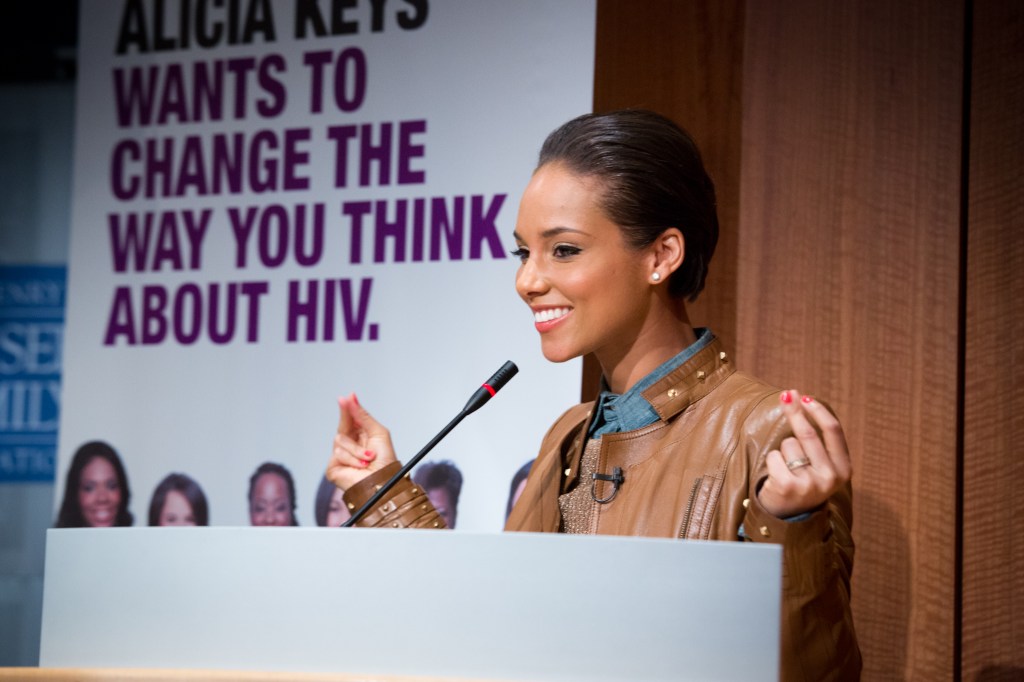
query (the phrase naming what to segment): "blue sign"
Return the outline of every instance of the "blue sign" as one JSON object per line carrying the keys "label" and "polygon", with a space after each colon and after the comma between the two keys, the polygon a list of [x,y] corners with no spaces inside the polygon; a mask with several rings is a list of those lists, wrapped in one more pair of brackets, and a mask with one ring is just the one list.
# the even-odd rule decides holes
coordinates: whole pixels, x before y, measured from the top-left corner
{"label": "blue sign", "polygon": [[52,482],[54,478],[60,401],[66,271],[65,266],[0,266],[0,483],[17,482]]}

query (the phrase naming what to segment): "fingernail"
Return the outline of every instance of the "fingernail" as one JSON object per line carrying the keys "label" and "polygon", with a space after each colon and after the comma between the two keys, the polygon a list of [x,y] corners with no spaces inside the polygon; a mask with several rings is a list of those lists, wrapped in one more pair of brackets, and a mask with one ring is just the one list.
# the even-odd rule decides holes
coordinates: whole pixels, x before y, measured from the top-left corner
{"label": "fingernail", "polygon": [[803,403],[808,404],[812,403],[813,401],[813,397],[808,395],[804,395],[801,399]]}
{"label": "fingernail", "polygon": [[780,395],[781,402],[788,404],[792,402],[792,397],[789,391],[783,391]]}
{"label": "fingernail", "polygon": [[364,451],[363,455],[369,459],[373,459],[375,456],[375,452],[371,450],[364,450]]}
{"label": "fingernail", "polygon": [[352,393],[352,399],[354,403],[358,406],[361,406],[357,397],[355,393]]}

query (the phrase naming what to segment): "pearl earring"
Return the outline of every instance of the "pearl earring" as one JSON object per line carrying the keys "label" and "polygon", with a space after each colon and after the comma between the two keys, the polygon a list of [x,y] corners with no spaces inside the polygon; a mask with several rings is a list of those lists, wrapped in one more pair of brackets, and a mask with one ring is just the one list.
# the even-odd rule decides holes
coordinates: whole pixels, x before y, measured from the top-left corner
{"label": "pearl earring", "polygon": [[658,272],[653,272],[651,276],[651,279],[655,282],[656,282],[660,281],[661,277],[660,273]]}

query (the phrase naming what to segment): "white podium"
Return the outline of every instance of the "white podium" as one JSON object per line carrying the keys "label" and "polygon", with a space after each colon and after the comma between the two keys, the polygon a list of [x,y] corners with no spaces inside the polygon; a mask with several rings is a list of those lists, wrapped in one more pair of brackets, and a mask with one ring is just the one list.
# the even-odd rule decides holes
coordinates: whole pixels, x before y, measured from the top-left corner
{"label": "white podium", "polygon": [[40,661],[41,667],[156,668],[320,672],[538,681],[778,680],[781,548],[756,544],[515,533],[487,534],[407,530],[218,527],[48,530]]}

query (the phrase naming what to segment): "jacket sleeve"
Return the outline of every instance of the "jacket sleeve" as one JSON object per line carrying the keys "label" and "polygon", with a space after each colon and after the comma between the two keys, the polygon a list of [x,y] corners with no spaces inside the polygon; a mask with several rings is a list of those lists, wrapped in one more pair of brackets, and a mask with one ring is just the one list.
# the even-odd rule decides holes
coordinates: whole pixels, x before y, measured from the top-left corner
{"label": "jacket sleeve", "polygon": [[[430,528],[447,528],[445,522],[430,502],[424,490],[415,484],[407,476],[399,480],[387,494],[354,525],[358,527]],[[394,462],[371,474],[345,492],[343,498],[346,505],[352,513],[364,504],[393,476],[401,469],[400,463]]]}
{"label": "jacket sleeve", "polygon": [[789,429],[777,421],[772,436],[760,446],[752,473],[743,526],[747,541],[779,543],[783,548],[783,576],[781,612],[781,680],[859,680],[862,663],[853,623],[850,600],[850,585],[854,554],[852,535],[852,490],[849,484],[835,494],[820,508],[795,520],[780,519],[763,508],[756,494],[767,475],[765,456],[779,445]]}

